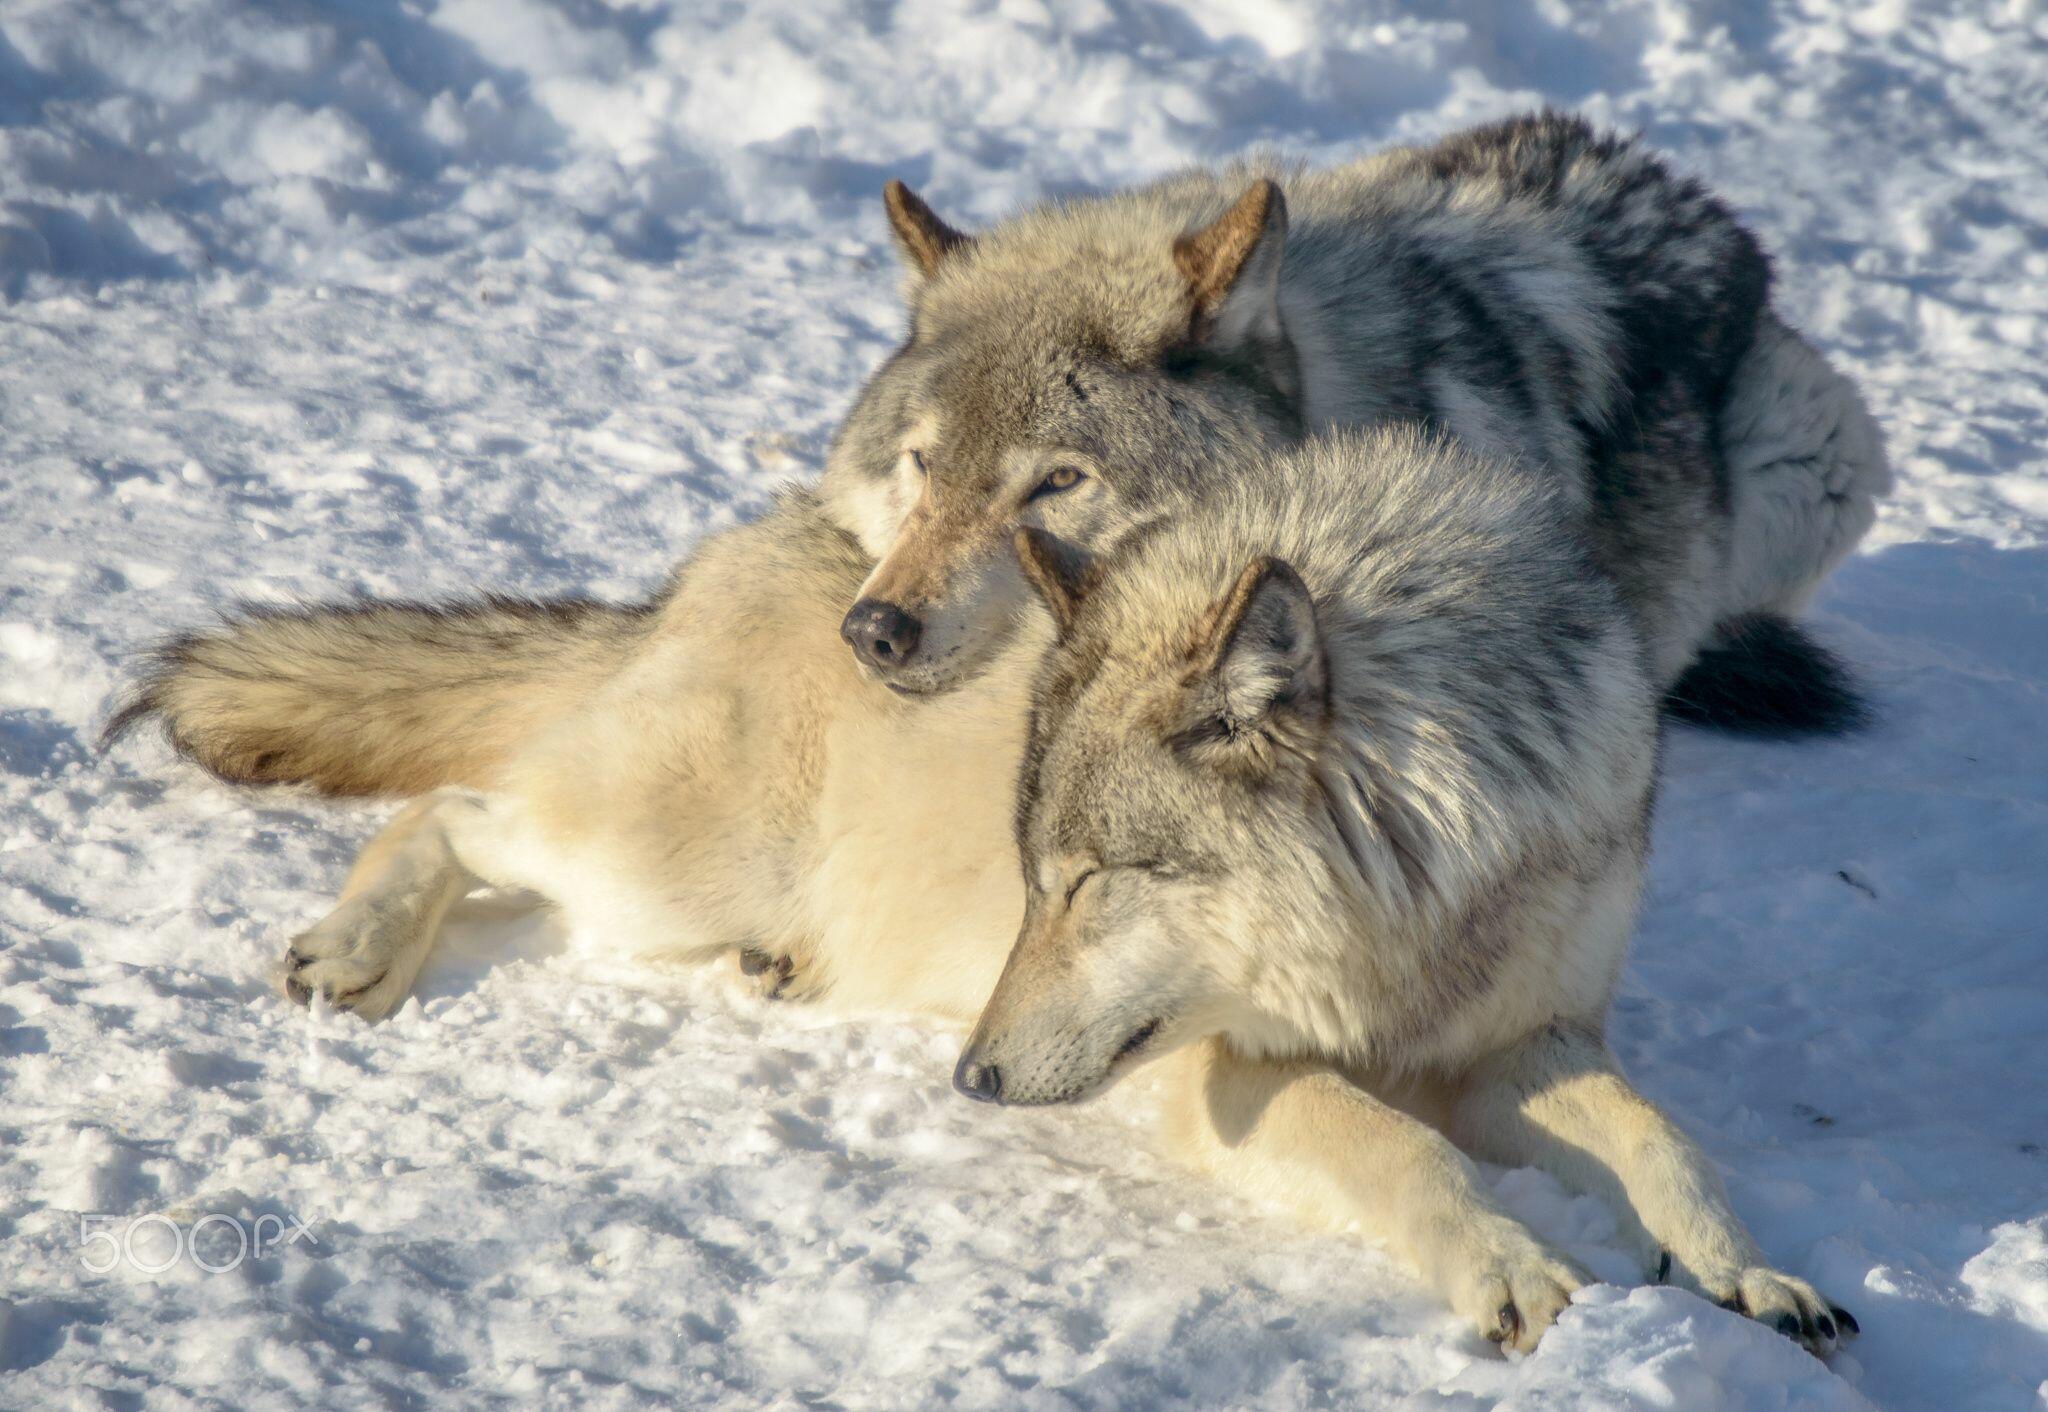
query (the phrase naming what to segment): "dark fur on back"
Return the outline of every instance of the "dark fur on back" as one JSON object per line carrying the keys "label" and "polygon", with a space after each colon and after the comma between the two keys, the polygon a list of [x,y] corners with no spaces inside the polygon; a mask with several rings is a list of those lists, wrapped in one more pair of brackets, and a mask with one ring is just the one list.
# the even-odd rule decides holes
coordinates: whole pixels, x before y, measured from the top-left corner
{"label": "dark fur on back", "polygon": [[[1622,382],[1631,401],[1651,392],[1668,377],[1692,383],[1709,406],[1720,401],[1768,298],[1773,273],[1761,246],[1730,209],[1696,180],[1675,173],[1632,138],[1598,131],[1580,117],[1549,111],[1473,128],[1414,153],[1441,181],[1486,175],[1566,221],[1610,287],[1622,294],[1613,309],[1620,331]],[[1597,188],[1583,179],[1590,168],[1602,174]]]}
{"label": "dark fur on back", "polygon": [[[1667,621],[1676,605],[1660,601],[1683,584],[1672,562],[1730,509],[1731,490],[1717,415],[1768,302],[1773,276],[1766,253],[1728,207],[1697,181],[1674,173],[1627,138],[1598,132],[1580,118],[1549,111],[1473,129],[1416,152],[1415,158],[1446,183],[1486,175],[1567,220],[1608,286],[1623,294],[1614,304],[1621,388],[1617,414],[1603,424],[1577,419],[1601,557],[1641,623]],[[1667,709],[1674,718],[1703,727],[1769,737],[1842,734],[1870,718],[1848,668],[1790,620],[1758,613],[1727,623],[1668,693]],[[1596,193],[1567,175],[1590,164],[1611,175]],[[1503,347],[1503,369],[1520,376]]]}

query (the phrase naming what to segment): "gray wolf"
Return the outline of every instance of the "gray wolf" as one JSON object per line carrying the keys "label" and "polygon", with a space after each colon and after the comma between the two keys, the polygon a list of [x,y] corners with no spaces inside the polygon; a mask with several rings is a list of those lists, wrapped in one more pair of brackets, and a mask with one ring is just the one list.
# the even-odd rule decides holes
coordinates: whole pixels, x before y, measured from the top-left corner
{"label": "gray wolf", "polygon": [[1236,477],[1196,512],[1134,537],[1105,562],[1081,563],[1046,535],[1024,531],[1025,575],[1051,606],[1060,636],[1041,673],[1017,815],[1027,897],[1017,945],[958,1065],[956,1086],[981,1101],[1048,1105],[1085,1100],[1143,1061],[1170,1064],[1182,1147],[1270,1198],[1365,1226],[1402,1251],[1489,1337],[1531,1345],[1585,1278],[1494,1205],[1465,1155],[1542,1168],[1614,1207],[1649,1276],[1672,1279],[1828,1352],[1855,1322],[1804,1282],[1769,1267],[1695,1144],[1627,1083],[1602,1034],[1641,892],[1658,746],[1660,686],[1568,496],[1553,484],[1404,431],[1315,442],[1262,473]]}
{"label": "gray wolf", "polygon": [[[454,900],[481,886],[530,890],[564,909],[580,942],[646,958],[734,958],[765,992],[858,1010],[917,1010],[979,1025],[959,1081],[975,1095],[1024,1102],[1081,1098],[1138,1056],[1171,1056],[1175,1146],[1320,1220],[1366,1221],[1404,1251],[1480,1330],[1527,1349],[1583,1276],[1495,1207],[1448,1140],[1388,1106],[1451,1093],[1445,1119],[1489,1156],[1559,1165],[1560,1142],[1628,1116],[1629,1161],[1601,1186],[1606,1147],[1566,1172],[1640,1217],[1647,1264],[1827,1350],[1844,1324],[1808,1287],[1766,1266],[1695,1151],[1613,1073],[1598,1030],[1634,903],[1656,737],[1656,691],[1565,494],[1551,481],[1411,433],[1384,432],[1247,470],[1214,505],[1153,526],[1105,562],[1036,531],[1025,536],[1019,572],[1056,610],[1029,611],[971,684],[916,700],[873,689],[835,634],[839,608],[873,564],[809,491],[700,547],[656,602],[634,611],[486,604],[458,613],[389,604],[355,616],[271,614],[173,644],[125,718],[161,717],[184,750],[231,777],[418,794],[361,852],[333,911],[289,944],[285,988],[374,1020],[402,1005]],[[366,625],[403,643],[416,694],[392,694],[388,665],[357,657]],[[1121,982],[1070,954],[1076,917],[1129,967]],[[339,705],[307,714],[279,680],[316,681]]]}
{"label": "gray wolf", "polygon": [[1208,492],[1211,466],[1260,464],[1251,455],[1326,428],[1418,420],[1554,478],[1589,526],[1596,559],[1617,581],[1679,716],[1773,733],[1845,728],[1860,712],[1846,675],[1790,621],[1869,525],[1890,480],[1881,442],[1854,388],[1773,311],[1767,257],[1723,203],[1641,147],[1567,116],[1543,113],[1318,170],[1269,158],[1184,173],[1142,188],[1044,206],[969,237],[896,184],[887,210],[908,271],[909,337],[865,386],[831,448],[820,492],[828,511],[876,560],[842,626],[868,670],[900,692],[939,692],[971,677],[1004,639],[1026,595],[1009,542],[1019,527],[1040,528],[1085,553],[1107,553],[1126,535]]}

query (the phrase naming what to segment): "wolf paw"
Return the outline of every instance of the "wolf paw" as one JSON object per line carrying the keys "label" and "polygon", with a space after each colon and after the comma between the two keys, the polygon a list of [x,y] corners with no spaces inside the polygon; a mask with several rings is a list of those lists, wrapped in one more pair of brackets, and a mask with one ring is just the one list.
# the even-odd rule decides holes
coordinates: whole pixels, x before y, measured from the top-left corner
{"label": "wolf paw", "polygon": [[774,955],[764,950],[748,947],[737,952],[737,963],[748,984],[762,999],[782,999],[796,973],[794,959],[786,955]]}
{"label": "wolf paw", "polygon": [[763,1000],[798,1001],[815,997],[815,972],[796,955],[754,946],[743,946],[733,954],[741,975],[742,985]]}
{"label": "wolf paw", "polygon": [[1808,1282],[1759,1265],[1709,1284],[1702,1293],[1722,1306],[1776,1329],[1821,1358],[1833,1354],[1848,1337],[1861,1332],[1858,1323],[1848,1311],[1829,1302]]}
{"label": "wolf paw", "polygon": [[1544,1246],[1536,1237],[1512,1221],[1502,1217],[1489,1229],[1476,1233],[1464,1268],[1452,1276],[1450,1294],[1453,1309],[1473,1322],[1482,1336],[1509,1349],[1531,1352],[1560,1313],[1570,1304],[1572,1293],[1591,1279],[1568,1259]]}
{"label": "wolf paw", "polygon": [[402,920],[365,906],[346,902],[319,923],[293,940],[286,953],[283,983],[286,996],[300,1004],[308,1004],[317,993],[337,1010],[349,1011],[371,1022],[383,1018],[403,1002],[424,958],[423,948],[413,945]]}

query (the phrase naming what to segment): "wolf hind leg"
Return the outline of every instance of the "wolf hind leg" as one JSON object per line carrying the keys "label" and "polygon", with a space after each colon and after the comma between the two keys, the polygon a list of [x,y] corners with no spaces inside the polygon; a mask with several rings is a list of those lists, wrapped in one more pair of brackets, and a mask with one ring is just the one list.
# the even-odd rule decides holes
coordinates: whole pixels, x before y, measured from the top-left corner
{"label": "wolf hind leg", "polygon": [[334,910],[291,942],[286,959],[285,989],[289,997],[304,1004],[318,993],[335,1007],[374,1022],[401,1006],[432,949],[450,906],[479,885],[521,886],[503,803],[475,791],[447,787],[411,803],[368,843],[352,868]]}
{"label": "wolf hind leg", "polygon": [[1721,440],[1728,469],[1733,527],[1729,580],[1722,600],[1725,619],[1758,613],[1794,616],[1807,605],[1822,579],[1843,560],[1874,522],[1879,501],[1891,490],[1892,478],[1880,433],[1854,383],[1797,333],[1768,311],[1760,318],[1754,342],[1736,369],[1720,418]]}
{"label": "wolf hind leg", "polygon": [[1217,1039],[1178,1055],[1182,1083],[1173,1113],[1174,1135],[1190,1157],[1254,1196],[1277,1201],[1314,1221],[1362,1227],[1415,1266],[1484,1337],[1514,1349],[1531,1350],[1588,1276],[1497,1206],[1470,1161],[1433,1127],[1373,1095],[1333,1069],[1313,1064],[1246,1059]]}
{"label": "wolf hind leg", "polygon": [[1738,365],[1720,416],[1721,443],[1729,480],[1730,544],[1725,576],[1714,598],[1714,631],[1668,694],[1667,707],[1677,719],[1716,729],[1778,737],[1841,734],[1863,725],[1871,716],[1849,670],[1791,620],[1869,529],[1892,479],[1881,436],[1854,384],[1768,310],[1761,316],[1753,344]]}
{"label": "wolf hind leg", "polygon": [[1636,1241],[1652,1278],[1667,1279],[1778,1329],[1823,1356],[1857,1328],[1852,1316],[1827,1301],[1811,1284],[1771,1268],[1729,1202],[1719,1175],[1693,1141],[1628,1082],[1602,1039],[1587,1031],[1555,1024],[1486,1059],[1466,1075],[1452,1106],[1450,1130],[1462,1147],[1487,1161],[1541,1167],[1575,1190],[1603,1198]]}

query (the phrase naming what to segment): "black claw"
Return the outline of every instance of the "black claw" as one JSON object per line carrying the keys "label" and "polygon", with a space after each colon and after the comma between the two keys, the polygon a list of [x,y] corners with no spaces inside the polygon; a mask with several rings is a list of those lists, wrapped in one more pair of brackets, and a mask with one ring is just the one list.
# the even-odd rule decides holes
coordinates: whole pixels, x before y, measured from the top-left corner
{"label": "black claw", "polygon": [[1836,1322],[1850,1335],[1860,1334],[1860,1326],[1854,1317],[1845,1309],[1839,1306],[1831,1306],[1831,1312]]}
{"label": "black claw", "polygon": [[1673,1257],[1668,1250],[1662,1251],[1654,1282],[1661,1285],[1668,1282],[1673,1265]]}
{"label": "black claw", "polygon": [[1716,1301],[1719,1307],[1739,1315],[1747,1315],[1739,1295]]}
{"label": "black claw", "polygon": [[294,977],[288,977],[285,982],[285,989],[288,999],[298,1004],[303,1005],[309,1004],[311,996],[311,989]]}
{"label": "black claw", "polygon": [[755,948],[744,948],[740,953],[740,963],[743,973],[751,977],[772,973],[775,982],[766,992],[769,999],[779,999],[793,978],[794,962],[790,956],[776,956]]}
{"label": "black claw", "polygon": [[1832,1341],[1837,1338],[1837,1329],[1833,1320],[1826,1315],[1818,1315],[1815,1320],[1816,1325],[1820,1333],[1825,1339]]}
{"label": "black claw", "polygon": [[1787,1313],[1779,1316],[1775,1322],[1776,1328],[1788,1337],[1798,1339],[1801,1335],[1802,1329],[1799,1318],[1793,1314]]}

